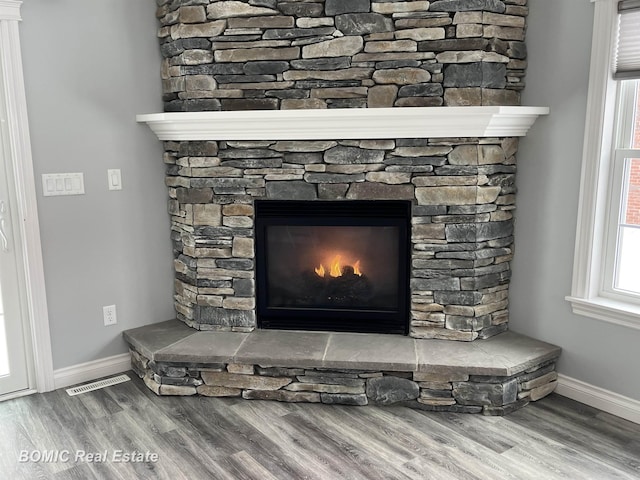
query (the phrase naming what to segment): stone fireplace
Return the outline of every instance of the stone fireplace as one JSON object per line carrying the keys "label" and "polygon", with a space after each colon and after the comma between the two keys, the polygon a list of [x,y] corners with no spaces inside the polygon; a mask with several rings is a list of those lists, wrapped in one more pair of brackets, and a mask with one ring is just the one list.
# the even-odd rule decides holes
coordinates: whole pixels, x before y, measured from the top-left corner
{"label": "stone fireplace", "polygon": [[[494,335],[506,330],[508,319],[507,297],[513,241],[513,210],[515,206],[515,157],[517,137],[447,137],[435,136],[428,138],[348,139],[328,140],[246,140],[165,142],[165,161],[169,163],[167,181],[170,191],[169,207],[172,220],[176,274],[176,309],[180,320],[199,330],[250,331],[257,327],[255,267],[255,202],[260,200],[349,202],[354,201],[405,201],[411,205],[409,245],[410,335],[416,338],[438,338],[469,341]],[[272,129],[277,115],[269,122]],[[424,114],[434,115],[433,108]]]}
{"label": "stone fireplace", "polygon": [[[165,108],[166,112],[219,112],[219,119],[208,133],[196,126],[203,113],[188,124],[188,141],[174,135],[165,144],[176,273],[176,307],[178,318],[198,330],[252,331],[256,326],[254,201],[264,199],[287,201],[402,200],[412,203],[410,259],[410,336],[471,341],[507,330],[509,263],[512,253],[517,135],[511,128],[465,129],[464,124],[487,112],[478,106],[518,106],[526,65],[525,28],[527,9],[525,0],[453,0],[423,1],[327,0],[314,2],[201,0],[185,2],[158,0]],[[320,122],[306,131],[292,121],[281,126],[280,114],[314,113],[305,119]],[[356,122],[365,120],[370,129],[347,123],[350,119],[342,114],[356,109],[375,113],[352,118]],[[515,109],[512,117],[526,117],[539,112]],[[388,115],[409,128],[399,128],[383,118]],[[458,115],[433,115],[445,106]],[[240,119],[234,132],[222,123]],[[342,126],[334,134],[324,118]],[[507,114],[496,125],[510,127]],[[433,125],[422,125],[427,116]],[[235,118],[232,112],[249,114]]]}
{"label": "stone fireplace", "polygon": [[[175,305],[178,322],[162,326],[162,342],[148,340],[159,332],[154,328],[126,332],[135,368],[155,392],[352,404],[408,402],[419,408],[503,414],[553,391],[558,348],[507,333],[510,262],[512,257],[517,140],[547,108],[519,107],[526,65],[525,31],[527,0],[447,0],[421,1],[331,0],[304,1],[276,0],[158,0],[165,113],[138,116],[164,141],[175,270]],[[476,352],[480,357],[460,362],[457,353],[440,355],[437,361],[419,353],[424,349],[442,350],[443,344]],[[262,328],[365,332],[408,333],[408,337],[329,333],[267,331]],[[498,346],[496,359],[471,346],[478,342]],[[353,342],[346,360],[329,346]],[[349,236],[366,245],[345,247],[334,242]],[[388,222],[386,218],[393,204],[405,213]],[[395,256],[393,264],[373,265],[375,257]],[[317,252],[306,251],[307,243],[323,243]],[[503,342],[511,343],[515,357],[503,350]],[[402,360],[387,359],[373,345]],[[365,204],[359,215],[343,212]],[[228,342],[238,348],[227,351],[220,343]],[[273,264],[296,259],[282,269]],[[394,321],[388,331],[379,326]]]}

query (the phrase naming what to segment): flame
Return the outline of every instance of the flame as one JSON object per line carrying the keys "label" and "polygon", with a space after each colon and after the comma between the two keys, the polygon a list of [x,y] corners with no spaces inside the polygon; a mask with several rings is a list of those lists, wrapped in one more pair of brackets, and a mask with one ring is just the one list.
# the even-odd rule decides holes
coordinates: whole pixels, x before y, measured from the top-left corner
{"label": "flame", "polygon": [[335,278],[341,276],[342,274],[342,267],[340,263],[341,257],[340,255],[337,255],[333,260],[331,264],[330,273],[331,276]]}
{"label": "flame", "polygon": [[[342,276],[343,272],[342,259],[342,255],[337,255],[330,261],[329,274],[330,276],[336,278]],[[317,275],[324,278],[326,273],[326,270],[323,264],[320,264],[318,268],[317,266],[314,270]],[[362,273],[360,269],[360,260],[357,260],[352,267],[355,275],[362,276]]]}

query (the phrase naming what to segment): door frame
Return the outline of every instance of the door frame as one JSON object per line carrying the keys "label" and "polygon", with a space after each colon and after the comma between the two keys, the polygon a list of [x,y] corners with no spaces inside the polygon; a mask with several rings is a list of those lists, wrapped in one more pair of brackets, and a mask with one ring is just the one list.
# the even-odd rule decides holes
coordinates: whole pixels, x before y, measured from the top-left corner
{"label": "door frame", "polygon": [[4,109],[0,107],[0,119],[4,121],[9,141],[8,150],[11,156],[5,160],[11,163],[14,175],[13,181],[16,187],[16,203],[13,215],[19,219],[20,230],[13,232],[15,241],[21,242],[23,249],[23,258],[20,266],[25,280],[24,290],[26,294],[27,318],[23,327],[25,334],[25,345],[29,370],[29,389],[5,395],[0,400],[31,393],[54,390],[54,376],[41,240],[37,208],[37,199],[30,140],[19,33],[21,0],[0,0],[0,63],[3,80],[0,94],[3,98]]}

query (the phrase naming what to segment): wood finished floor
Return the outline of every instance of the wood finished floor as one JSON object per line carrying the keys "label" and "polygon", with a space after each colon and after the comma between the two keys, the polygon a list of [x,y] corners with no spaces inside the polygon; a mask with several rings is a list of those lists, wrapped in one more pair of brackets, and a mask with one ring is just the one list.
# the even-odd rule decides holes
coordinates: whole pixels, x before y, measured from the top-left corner
{"label": "wood finished floor", "polygon": [[[381,479],[517,479],[640,479],[640,426],[554,394],[506,417],[485,417],[478,415],[422,412],[402,407],[351,407],[191,397],[157,397],[131,372],[132,381],[70,398],[64,390],[0,402],[0,479],[9,479],[243,479]],[[19,463],[20,451],[68,451],[71,458],[66,462]],[[157,463],[117,463],[110,458],[116,450],[158,453]],[[106,462],[75,462],[73,456],[79,451],[108,453]]]}

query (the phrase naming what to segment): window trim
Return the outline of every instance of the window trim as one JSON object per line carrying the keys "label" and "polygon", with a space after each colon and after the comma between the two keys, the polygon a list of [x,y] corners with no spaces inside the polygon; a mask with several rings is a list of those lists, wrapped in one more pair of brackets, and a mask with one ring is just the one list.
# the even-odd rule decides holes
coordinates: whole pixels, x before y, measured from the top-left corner
{"label": "window trim", "polygon": [[612,73],[617,20],[617,0],[595,0],[594,20],[583,153],[571,295],[565,298],[570,302],[573,313],[640,330],[640,306],[617,298],[608,298],[601,295],[602,265],[605,252],[605,238],[610,188],[610,173],[614,156],[614,141],[618,84],[613,78]]}

